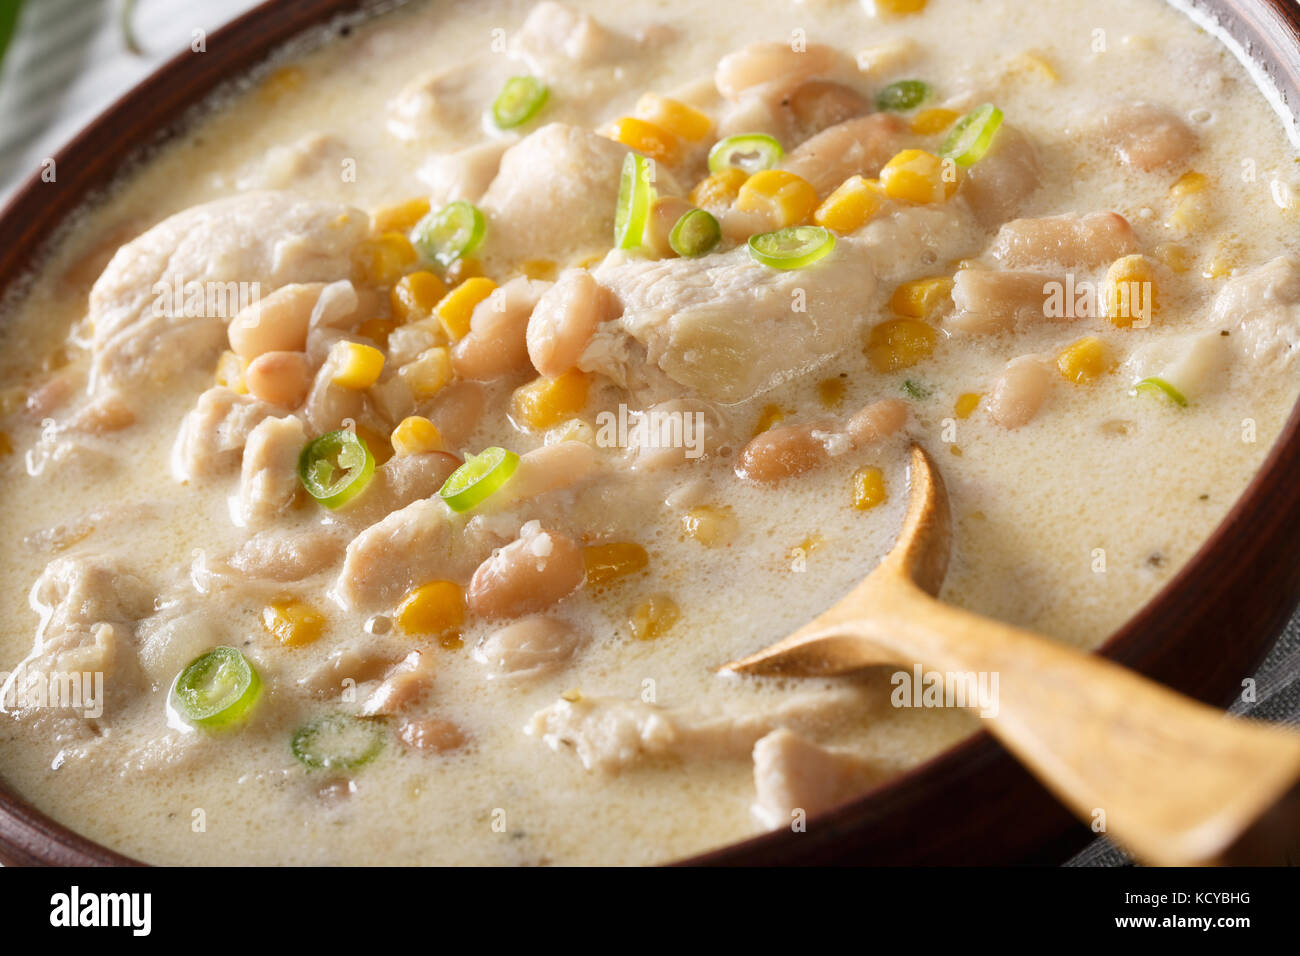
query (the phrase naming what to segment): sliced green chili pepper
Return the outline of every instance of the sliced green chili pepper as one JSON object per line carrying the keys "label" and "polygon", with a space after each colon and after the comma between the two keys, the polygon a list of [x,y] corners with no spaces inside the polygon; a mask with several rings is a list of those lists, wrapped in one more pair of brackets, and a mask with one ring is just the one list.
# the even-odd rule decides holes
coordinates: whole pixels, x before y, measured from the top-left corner
{"label": "sliced green chili pepper", "polygon": [[691,258],[706,254],[717,246],[721,238],[720,224],[709,212],[699,208],[689,210],[679,218],[669,235],[669,244],[672,250],[682,257]]}
{"label": "sliced green chili pepper", "polygon": [[548,99],[548,87],[538,79],[532,76],[517,76],[509,78],[492,106],[492,115],[495,125],[501,129],[512,129],[526,123],[538,114]]}
{"label": "sliced green chili pepper", "polygon": [[630,152],[626,155],[623,163],[615,222],[615,244],[617,248],[631,249],[640,247],[653,199],[653,187],[650,181],[650,169],[649,160],[639,154]]}
{"label": "sliced green chili pepper", "polygon": [[986,103],[973,110],[958,120],[949,133],[940,150],[940,155],[951,159],[960,166],[968,167],[980,160],[988,151],[1003,120],[1003,112],[991,103]]}
{"label": "sliced green chili pepper", "polygon": [[220,646],[209,651],[192,661],[178,676],[173,686],[171,696],[175,708],[189,723],[208,728],[226,727],[245,717],[260,695],[261,681],[256,670],[239,650],[226,646]]}
{"label": "sliced green chili pepper", "polygon": [[328,508],[336,509],[348,503],[366,488],[374,474],[375,460],[364,440],[350,430],[338,430],[322,436],[309,443],[303,450],[299,459],[299,475],[302,485],[313,498]]}
{"label": "sliced green chili pepper", "polygon": [[372,761],[382,751],[384,739],[382,727],[374,722],[344,714],[329,714],[298,729],[292,738],[291,749],[296,759],[311,769],[355,769]]}
{"label": "sliced green chili pepper", "polygon": [[711,148],[708,159],[708,169],[715,173],[734,166],[749,174],[774,167],[784,154],[781,144],[771,135],[760,133],[749,133],[726,137]]}
{"label": "sliced green chili pepper", "polygon": [[519,463],[519,455],[500,447],[493,446],[486,449],[477,456],[471,456],[448,477],[438,494],[451,509],[459,513],[467,511],[481,503],[503,486],[514,473]]}
{"label": "sliced green chili pepper", "polygon": [[445,268],[449,267],[458,260],[469,255],[482,244],[486,231],[486,221],[481,211],[467,200],[456,200],[436,211],[428,214],[417,223],[410,236],[412,243],[427,260],[436,262]]}
{"label": "sliced green chili pepper", "polygon": [[932,95],[932,88],[923,81],[912,79],[891,83],[879,91],[876,98],[877,110],[901,112],[915,109],[930,99]]}
{"label": "sliced green chili pepper", "polygon": [[836,240],[831,231],[819,226],[795,226],[753,236],[748,241],[751,256],[760,263],[773,268],[786,269],[796,269],[808,266],[823,258],[834,249]]}
{"label": "sliced green chili pepper", "polygon": [[22,0],[0,0],[0,64],[3,63],[4,55],[16,31],[17,22],[20,11],[23,5]]}
{"label": "sliced green chili pepper", "polygon": [[1136,383],[1134,387],[1134,394],[1154,394],[1162,396],[1180,407],[1185,407],[1189,404],[1185,396],[1172,384],[1163,378],[1155,377],[1148,377]]}

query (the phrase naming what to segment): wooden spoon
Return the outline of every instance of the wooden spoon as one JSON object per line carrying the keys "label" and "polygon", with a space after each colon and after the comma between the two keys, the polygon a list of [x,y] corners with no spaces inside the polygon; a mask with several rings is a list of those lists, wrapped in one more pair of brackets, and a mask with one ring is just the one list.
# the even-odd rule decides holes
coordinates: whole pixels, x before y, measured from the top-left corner
{"label": "wooden spoon", "polygon": [[998,674],[997,714],[988,718],[988,729],[1072,811],[1147,862],[1170,865],[1281,863],[1300,837],[1300,735],[1262,723],[1232,718],[1143,678],[1106,659],[1084,653],[1037,635],[936,601],[947,568],[952,531],[945,484],[927,453],[912,445],[909,507],[897,542],[878,567],[841,601],[787,638],[757,654],[726,665],[725,670],[754,674],[837,675],[880,664],[919,665],[929,671]]}

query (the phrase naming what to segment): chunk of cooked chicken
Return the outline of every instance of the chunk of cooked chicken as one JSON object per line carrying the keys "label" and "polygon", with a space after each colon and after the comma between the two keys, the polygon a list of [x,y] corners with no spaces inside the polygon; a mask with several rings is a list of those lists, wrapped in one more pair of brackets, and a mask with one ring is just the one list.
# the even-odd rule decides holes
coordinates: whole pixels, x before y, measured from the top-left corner
{"label": "chunk of cooked chicken", "polygon": [[864,791],[885,776],[881,769],[858,757],[821,747],[785,728],[780,728],[758,740],[753,749],[754,775],[756,798],[752,808],[755,817],[765,828],[774,829],[790,825],[800,811],[808,817],[824,812]]}
{"label": "chunk of cooked chicken", "polygon": [[[498,172],[479,204],[488,218],[488,234],[481,254],[504,263],[516,263],[536,256],[538,248],[545,248],[549,258],[558,261],[604,252],[613,244],[613,226],[623,160],[628,147],[584,128],[551,122],[527,136],[504,153]],[[656,186],[663,195],[679,193],[670,173],[661,167],[656,170]]]}
{"label": "chunk of cooked chicken", "polygon": [[173,451],[172,461],[173,471],[179,481],[191,480],[201,476],[217,474],[235,467],[239,462],[249,435],[258,424],[275,413],[274,407],[249,395],[241,395],[224,386],[215,386],[202,393],[195,407],[183,419]]}
{"label": "chunk of cooked chicken", "polygon": [[273,520],[293,504],[299,492],[298,461],[307,440],[303,422],[293,415],[282,418],[266,418],[249,432],[242,460],[238,504],[239,516],[246,526],[258,526]]}
{"label": "chunk of cooked chicken", "polygon": [[336,583],[335,594],[347,607],[364,608],[393,604],[414,587],[434,579],[466,576],[477,563],[476,556],[468,558],[462,553],[466,548],[453,549],[453,513],[439,500],[420,499],[390,514],[362,532],[348,545],[344,562]]}
{"label": "chunk of cooked chicken", "polygon": [[1300,350],[1300,260],[1287,256],[1282,256],[1228,279],[1214,300],[1211,313],[1216,324],[1231,331],[1230,342],[1245,357],[1258,363],[1289,367]]}
{"label": "chunk of cooked chicken", "polygon": [[[755,263],[745,248],[693,259],[644,260],[612,253],[592,274],[615,297],[623,310],[619,318],[601,324],[578,364],[583,370],[602,373],[637,392],[657,391],[655,381],[643,382],[640,361],[707,399],[729,404],[743,401],[823,365],[853,341],[857,324],[875,302],[876,280],[867,247],[842,240],[827,258],[803,270],[775,270]],[[653,402],[657,394],[638,396]]]}
{"label": "chunk of cooked chicken", "polygon": [[959,191],[981,224],[990,228],[1016,215],[1041,184],[1042,170],[1037,148],[1032,139],[1018,128],[1005,124],[999,129],[986,155],[968,169]]}
{"label": "chunk of cooked chicken", "polygon": [[[142,385],[162,382],[187,369],[212,366],[224,343],[227,323],[248,300],[290,283],[322,281],[346,277],[351,271],[350,252],[369,230],[367,214],[339,203],[309,200],[286,193],[264,192],[239,195],[192,207],[165,220],[120,249],[92,288],[88,318],[93,330],[92,387],[130,387],[128,394],[138,395]],[[203,289],[203,308],[192,310],[174,294],[178,284],[185,299],[191,290]]]}
{"label": "chunk of cooked chicken", "polygon": [[1068,214],[1039,218],[1018,219],[1003,224],[990,249],[992,256],[1011,268],[1031,268],[1051,264],[1067,267],[1097,268],[1111,264],[1114,260],[1138,251],[1137,238],[1127,219],[1115,212],[1095,212],[1084,215]]}

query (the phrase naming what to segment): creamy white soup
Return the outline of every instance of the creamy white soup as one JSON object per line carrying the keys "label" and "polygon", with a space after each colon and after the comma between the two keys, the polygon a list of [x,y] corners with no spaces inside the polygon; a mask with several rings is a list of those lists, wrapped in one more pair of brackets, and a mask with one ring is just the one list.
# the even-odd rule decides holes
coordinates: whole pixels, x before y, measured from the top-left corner
{"label": "creamy white soup", "polygon": [[818,815],[943,750],[979,726],[963,709],[894,707],[889,667],[835,680],[741,679],[716,669],[779,638],[837,600],[889,550],[906,502],[908,444],[928,449],[950,488],[956,534],[943,600],[1088,649],[1115,631],[1191,557],[1253,475],[1296,399],[1300,317],[1293,144],[1250,74],[1214,36],[1162,2],[919,1],[414,2],[368,21],[340,24],[249,78],[76,222],[0,325],[2,515],[0,774],[53,818],[116,850],[156,863],[643,864],[679,858]]}

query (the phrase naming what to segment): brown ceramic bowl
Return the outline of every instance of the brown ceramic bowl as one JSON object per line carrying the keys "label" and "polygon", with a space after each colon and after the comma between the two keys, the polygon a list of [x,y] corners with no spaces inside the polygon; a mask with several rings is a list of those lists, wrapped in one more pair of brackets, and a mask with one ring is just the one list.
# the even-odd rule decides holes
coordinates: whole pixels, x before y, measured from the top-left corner
{"label": "brown ceramic bowl", "polygon": [[[1300,596],[1300,413],[1293,411],[1275,447],[1236,505],[1188,564],[1133,618],[1100,648],[1098,652],[1187,694],[1218,706],[1230,701],[1273,643]],[[773,832],[684,861],[699,864],[807,864],[811,863],[950,864],[1060,863],[1091,836],[986,731],[980,733],[858,799],[813,821],[806,833]],[[0,295],[29,268],[59,225],[152,146],[183,127],[188,111],[221,85],[251,69],[292,38],[335,17],[377,5],[381,0],[269,0],[210,36],[207,53],[179,55],[120,100],[56,155],[58,183],[44,183],[34,176],[0,214]],[[1214,15],[1269,76],[1300,123],[1300,9],[1295,0],[1184,0]],[[132,865],[136,862],[86,839],[41,814],[0,783],[0,862],[10,865]]]}

